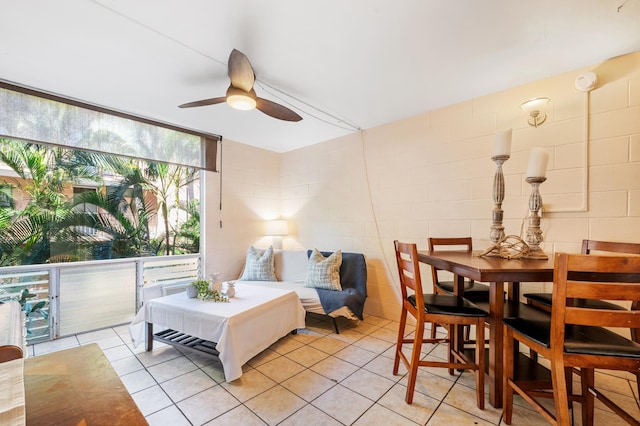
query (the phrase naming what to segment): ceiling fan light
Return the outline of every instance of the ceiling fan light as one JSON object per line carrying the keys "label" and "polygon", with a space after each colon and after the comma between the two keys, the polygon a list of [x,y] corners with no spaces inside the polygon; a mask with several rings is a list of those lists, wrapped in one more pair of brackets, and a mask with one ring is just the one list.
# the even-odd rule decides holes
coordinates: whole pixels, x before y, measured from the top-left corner
{"label": "ceiling fan light", "polygon": [[226,101],[228,105],[235,109],[240,110],[253,110],[256,106],[256,101],[250,97],[245,95],[233,95],[227,97]]}
{"label": "ceiling fan light", "polygon": [[227,91],[226,101],[228,105],[237,110],[253,110],[256,106],[256,99],[255,92],[252,90],[249,92],[231,86]]}

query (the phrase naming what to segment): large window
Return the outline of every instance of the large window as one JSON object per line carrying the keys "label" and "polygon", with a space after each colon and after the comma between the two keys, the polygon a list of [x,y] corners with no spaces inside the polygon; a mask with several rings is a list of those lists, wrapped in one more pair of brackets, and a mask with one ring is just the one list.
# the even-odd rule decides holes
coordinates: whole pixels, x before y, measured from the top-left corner
{"label": "large window", "polygon": [[198,132],[69,99],[0,81],[0,266],[144,256],[163,254],[167,255],[198,252],[200,237],[199,180],[200,170],[216,171],[216,152],[220,136]]}
{"label": "large window", "polygon": [[5,189],[0,214],[0,266],[65,262],[173,254],[195,253],[199,251],[200,228],[199,223],[199,169],[170,164],[154,162],[0,138],[0,184]]}

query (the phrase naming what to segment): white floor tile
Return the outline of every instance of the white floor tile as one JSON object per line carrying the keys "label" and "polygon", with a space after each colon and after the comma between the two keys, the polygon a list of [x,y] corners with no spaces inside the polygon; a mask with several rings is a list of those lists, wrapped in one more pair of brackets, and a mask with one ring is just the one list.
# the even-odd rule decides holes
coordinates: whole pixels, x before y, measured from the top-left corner
{"label": "white floor tile", "polygon": [[340,385],[337,385],[329,390],[312,402],[313,405],[344,424],[350,425],[356,420],[368,409],[373,405],[374,402]]}
{"label": "white floor tile", "polygon": [[158,385],[132,394],[132,397],[140,410],[145,417],[172,405],[172,401],[170,399]]}
{"label": "white floor tile", "polygon": [[180,409],[194,425],[200,425],[210,421],[232,410],[240,405],[240,402],[229,393],[225,389],[218,385],[207,389],[190,397],[185,399],[177,404]]}
{"label": "white floor tile", "polygon": [[191,426],[191,424],[185,417],[176,406],[172,405],[146,417],[146,419],[150,426]]}
{"label": "white floor tile", "polygon": [[[277,425],[289,426],[304,424],[335,426],[342,424],[387,426],[419,424],[424,425],[501,425],[501,409],[493,409],[486,398],[485,411],[476,408],[474,375],[468,373],[451,375],[443,368],[421,368],[418,374],[413,403],[406,404],[406,369],[401,363],[398,376],[392,374],[395,343],[398,323],[368,315],[363,323],[340,321],[341,333],[335,334],[331,320],[324,316],[307,316],[307,327],[294,335],[285,336],[243,366],[243,377],[227,384],[219,359],[190,350],[181,350],[155,341],[154,350],[147,353],[143,345],[133,348],[129,340],[128,324],[28,346],[29,353],[35,356],[84,344],[98,343],[151,425]],[[613,399],[640,415],[635,377],[625,373],[597,372],[596,383]],[[514,397],[514,424],[527,426],[545,423],[520,397]],[[618,425],[621,420],[598,402],[596,406],[596,424]],[[423,358],[442,360],[446,355],[446,345],[423,345]],[[580,425],[579,405],[576,425]]]}

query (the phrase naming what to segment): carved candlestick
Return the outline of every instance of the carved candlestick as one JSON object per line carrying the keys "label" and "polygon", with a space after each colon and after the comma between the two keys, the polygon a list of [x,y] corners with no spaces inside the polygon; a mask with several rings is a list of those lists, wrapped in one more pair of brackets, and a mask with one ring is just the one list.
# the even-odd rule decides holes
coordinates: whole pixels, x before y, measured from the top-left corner
{"label": "carved candlestick", "polygon": [[542,231],[540,227],[540,221],[541,219],[538,213],[542,206],[542,198],[539,192],[539,185],[545,181],[546,181],[546,177],[527,177],[525,181],[532,185],[532,191],[529,200],[528,228],[526,234],[526,241],[529,246],[529,253],[523,257],[525,258],[532,259],[548,259],[548,257],[540,247],[540,245],[543,241]]}
{"label": "carved candlestick", "polygon": [[496,170],[493,182],[493,194],[494,208],[492,214],[493,223],[491,227],[490,236],[491,243],[496,243],[505,236],[504,227],[502,224],[503,216],[502,203],[504,199],[505,190],[504,185],[504,178],[502,168],[502,164],[510,158],[510,155],[495,155],[490,158],[496,163]]}

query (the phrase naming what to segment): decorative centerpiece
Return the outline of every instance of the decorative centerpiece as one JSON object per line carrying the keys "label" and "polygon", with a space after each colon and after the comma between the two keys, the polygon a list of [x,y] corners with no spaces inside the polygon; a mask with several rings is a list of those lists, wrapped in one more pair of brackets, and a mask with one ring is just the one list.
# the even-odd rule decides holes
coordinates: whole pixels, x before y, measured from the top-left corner
{"label": "decorative centerpiece", "polygon": [[233,298],[235,295],[235,281],[228,281],[227,283],[227,287],[226,296],[229,298]]}
{"label": "decorative centerpiece", "polygon": [[197,297],[204,301],[223,302],[229,302],[229,299],[225,296],[219,291],[215,289],[210,289],[211,282],[207,280],[200,279],[193,282],[191,285],[197,289]]}
{"label": "decorative centerpiece", "polygon": [[211,278],[209,286],[209,290],[213,292],[217,292],[222,295],[222,284],[219,279],[220,273],[221,272],[216,272],[211,274]]}

